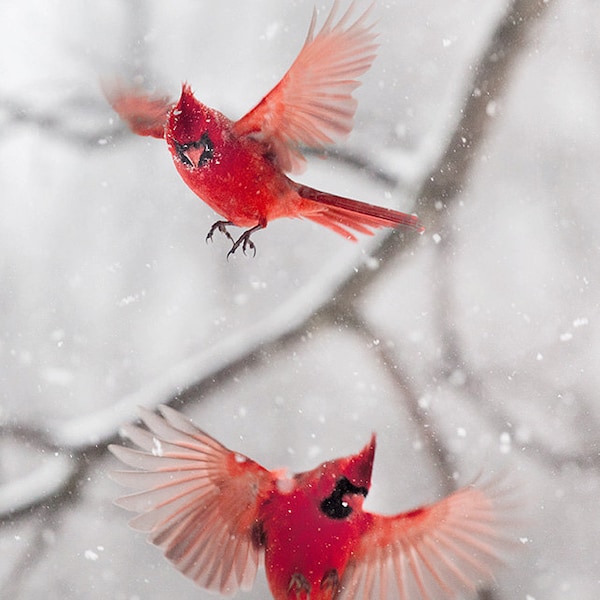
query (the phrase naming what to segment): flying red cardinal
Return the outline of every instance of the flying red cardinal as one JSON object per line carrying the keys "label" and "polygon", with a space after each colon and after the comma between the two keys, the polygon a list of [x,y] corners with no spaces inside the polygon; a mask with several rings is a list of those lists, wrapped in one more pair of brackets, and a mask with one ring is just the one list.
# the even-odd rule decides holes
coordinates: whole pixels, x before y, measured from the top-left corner
{"label": "flying red cardinal", "polygon": [[460,592],[473,592],[479,585],[492,579],[492,570],[516,544],[508,529],[514,507],[508,494],[498,482],[462,488],[441,501],[390,517],[367,512],[361,508],[370,488],[376,436],[356,455],[328,461],[312,470],[287,477],[284,470],[270,471],[243,455],[227,449],[174,410],[161,405],[160,416],[142,408],[141,415],[148,430],[129,424],[123,431],[142,451],[111,445],[112,454],[138,471],[118,471],[111,475],[119,483],[141,491],[119,498],[116,504],[140,514],[130,521],[133,528],[148,533],[148,540],[160,547],[175,567],[202,587],[228,595],[252,586],[259,564],[264,564],[271,593],[276,600],[398,600],[426,600],[454,598]]}
{"label": "flying red cardinal", "polygon": [[[218,228],[234,243],[228,256],[241,245],[244,252],[249,248],[256,252],[250,237],[253,232],[266,227],[271,220],[283,217],[306,218],[326,226],[349,239],[356,240],[353,231],[372,235],[372,228],[406,226],[422,233],[423,228],[415,216],[322,192],[292,181],[283,173],[301,171],[305,161],[300,147],[321,149],[333,141],[332,137],[346,135],[351,131],[357,103],[351,94],[360,83],[355,79],[367,71],[375,57],[376,35],[367,23],[368,10],[355,20],[351,20],[352,5],[335,24],[335,14],[339,4],[337,0],[321,29],[315,36],[315,13],[302,50],[284,77],[248,114],[234,122],[219,112],[202,104],[195,98],[189,85],[184,83],[179,101],[175,103],[167,98],[150,95],[137,87],[129,88],[119,81],[104,85],[109,102],[134,132],[140,135],[165,138],[177,169],[186,184],[224,219],[215,223],[208,232],[207,241]],[[231,225],[247,228],[235,241],[227,229]]]}

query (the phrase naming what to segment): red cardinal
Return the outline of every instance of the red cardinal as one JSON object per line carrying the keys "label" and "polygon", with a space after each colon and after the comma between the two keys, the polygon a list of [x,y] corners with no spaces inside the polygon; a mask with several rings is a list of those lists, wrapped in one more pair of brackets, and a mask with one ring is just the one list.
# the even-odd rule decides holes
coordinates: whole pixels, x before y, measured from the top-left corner
{"label": "red cardinal", "polygon": [[[332,136],[349,134],[357,104],[351,93],[360,84],[355,79],[368,70],[375,56],[375,34],[366,22],[368,11],[351,23],[351,6],[338,22],[334,23],[338,0],[321,29],[315,36],[315,14],[302,50],[282,80],[246,115],[234,122],[219,112],[202,104],[195,98],[189,85],[184,83],[179,101],[175,104],[167,98],[149,95],[138,88],[129,89],[119,82],[105,86],[107,97],[114,108],[136,134],[166,139],[178,172],[189,187],[225,219],[211,226],[207,239],[211,239],[216,228],[234,242],[228,256],[239,248],[256,250],[250,237],[253,232],[266,227],[271,220],[282,217],[307,218],[326,226],[352,240],[356,240],[353,231],[372,235],[371,229],[404,225],[422,233],[423,229],[415,216],[322,192],[292,181],[283,173],[301,171],[304,164],[300,146],[321,149],[332,141]],[[247,228],[235,241],[226,228],[231,225]]]}
{"label": "red cardinal", "polygon": [[270,471],[243,455],[229,450],[171,408],[160,406],[160,416],[142,409],[142,419],[150,431],[128,424],[124,432],[142,451],[111,445],[110,450],[123,462],[139,470],[114,472],[113,477],[119,483],[141,491],[120,498],[117,503],[124,508],[141,513],[130,522],[133,528],[149,533],[148,540],[160,547],[175,567],[204,588],[229,595],[252,586],[259,564],[264,563],[271,592],[276,600],[386,599],[419,600],[454,598],[459,592],[470,591],[492,578],[492,569],[515,544],[507,529],[513,504],[498,482],[479,487],[467,486],[436,503],[391,517],[363,511],[362,504],[370,489],[376,436],[356,455],[325,462],[313,470],[287,477],[284,470]]}

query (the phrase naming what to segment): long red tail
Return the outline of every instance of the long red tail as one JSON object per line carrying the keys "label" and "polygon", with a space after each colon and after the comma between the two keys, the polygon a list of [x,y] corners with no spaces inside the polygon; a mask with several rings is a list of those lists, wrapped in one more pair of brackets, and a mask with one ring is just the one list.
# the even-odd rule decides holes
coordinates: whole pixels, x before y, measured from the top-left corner
{"label": "long red tail", "polygon": [[422,233],[424,229],[417,216],[404,213],[390,209],[330,194],[305,186],[300,185],[297,190],[300,196],[321,205],[322,210],[303,212],[302,216],[327,227],[349,239],[356,241],[355,235],[349,230],[353,230],[364,234],[373,235],[372,229],[384,227],[395,227],[401,225]]}

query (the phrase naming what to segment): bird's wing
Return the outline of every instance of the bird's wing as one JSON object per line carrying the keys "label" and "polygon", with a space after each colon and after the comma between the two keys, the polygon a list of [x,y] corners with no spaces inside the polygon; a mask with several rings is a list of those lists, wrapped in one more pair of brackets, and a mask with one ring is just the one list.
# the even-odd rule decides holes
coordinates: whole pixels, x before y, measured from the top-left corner
{"label": "bird's wing", "polygon": [[336,0],[330,13],[319,32],[315,36],[316,13],[314,13],[306,41],[297,58],[278,84],[263,98],[259,104],[236,123],[234,129],[239,135],[252,134],[265,143],[274,155],[279,166],[285,171],[300,171],[305,163],[299,146],[320,148],[333,141],[332,136],[345,136],[351,131],[357,102],[352,96],[353,90],[361,84],[355,79],[368,70],[374,59],[377,45],[374,41],[377,35],[367,21],[370,8],[353,22],[351,18],[354,2],[335,24],[335,17],[340,1]]}
{"label": "bird's wing", "polygon": [[478,587],[493,579],[493,569],[506,559],[518,543],[513,531],[516,504],[513,495],[503,484],[503,479],[497,479],[483,486],[473,485],[461,489],[437,503],[394,516],[373,515],[372,525],[364,536],[343,577],[341,599],[353,600],[366,598],[384,600],[447,600],[463,593],[472,593]]}
{"label": "bird's wing", "polygon": [[151,94],[136,86],[128,86],[120,79],[102,81],[102,87],[105,95],[112,107],[127,124],[134,133],[143,136],[150,136],[163,139],[168,114],[175,104],[168,97],[155,94]]}
{"label": "bird's wing", "polygon": [[141,450],[112,445],[110,451],[124,463],[139,470],[114,472],[110,476],[119,483],[141,491],[119,498],[116,503],[126,509],[140,513],[129,522],[133,528],[148,533],[148,540],[160,547],[174,566],[202,587],[226,594],[251,587],[261,558],[260,531],[257,521],[259,496],[267,492],[273,481],[272,474],[251,459],[229,450],[195,426],[175,410],[161,405],[160,415],[141,409],[142,420],[150,431],[134,425],[125,426],[124,432]]}

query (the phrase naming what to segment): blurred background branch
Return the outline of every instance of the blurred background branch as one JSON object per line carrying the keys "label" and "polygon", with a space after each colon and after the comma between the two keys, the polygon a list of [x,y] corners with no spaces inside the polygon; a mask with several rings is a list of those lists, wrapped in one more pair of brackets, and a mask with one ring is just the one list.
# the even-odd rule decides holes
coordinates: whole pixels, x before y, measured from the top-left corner
{"label": "blurred background branch", "polygon": [[[576,202],[597,175],[590,148],[597,144],[593,105],[583,106],[595,84],[585,71],[587,44],[595,44],[597,10],[590,3],[578,2],[579,11],[589,10],[589,33],[566,7],[557,26],[559,1],[513,0],[488,25],[458,28],[464,37],[481,35],[467,59],[455,54],[456,72],[439,67],[437,77],[450,80],[451,109],[418,87],[411,91],[410,82],[434,69],[423,49],[456,44],[448,12],[439,24],[423,20],[424,31],[411,31],[418,57],[405,53],[394,27],[386,28],[391,56],[378,79],[366,82],[374,97],[363,116],[365,135],[332,150],[325,173],[357,174],[374,198],[379,192],[419,214],[428,230],[422,237],[398,229],[346,250],[313,230],[294,238],[284,224],[271,226],[261,239],[258,259],[224,262],[217,242],[203,263],[205,207],[169,182],[165,148],[129,136],[92,84],[69,84],[53,95],[0,92],[4,175],[15,190],[8,193],[0,238],[19,255],[19,265],[8,253],[2,266],[6,332],[0,346],[10,366],[0,427],[0,550],[26,532],[27,542],[0,571],[0,595],[17,598],[35,577],[44,582],[43,558],[88,528],[101,544],[115,489],[102,487],[109,464],[105,444],[118,438],[119,426],[136,417],[138,404],[150,408],[166,403],[204,412],[207,430],[216,414],[230,443],[241,439],[273,462],[302,462],[293,449],[302,446],[310,459],[355,442],[350,424],[364,417],[344,395],[349,388],[385,421],[385,398],[393,407],[390,461],[385,463],[386,443],[379,446],[381,461],[396,470],[387,480],[393,500],[411,505],[420,494],[429,502],[432,487],[443,494],[462,482],[473,466],[495,469],[490,456],[509,454],[538,486],[540,505],[564,508],[564,539],[554,529],[538,534],[536,554],[519,565],[524,578],[561,598],[582,598],[578,558],[559,554],[576,531],[594,545],[594,525],[586,526],[564,499],[575,488],[596,501],[600,454],[600,419],[594,381],[594,281],[598,263],[593,206]],[[235,110],[261,89],[268,89],[277,73],[248,67],[284,55],[296,29],[286,26],[289,7],[273,2],[271,22],[247,20],[234,36],[245,52],[219,53],[233,17],[226,7],[198,25],[198,6],[181,3],[178,15],[154,10],[152,3],[140,0],[89,14],[89,32],[78,11],[86,52],[74,45],[76,61],[97,61],[95,79],[119,64],[125,75],[170,86],[184,70],[198,65],[197,84],[208,103],[221,99]],[[513,91],[527,79],[520,67],[541,68],[537,58],[542,36],[547,36],[544,63],[571,78],[558,99],[540,74],[529,111],[507,129],[506,116]],[[426,149],[411,150],[424,138],[422,130],[402,138],[410,110],[430,102],[423,121],[432,128]],[[355,344],[364,373],[376,372],[377,386],[345,355],[335,364],[348,368],[336,378],[327,372],[331,352],[351,350]],[[291,380],[295,372],[324,414],[295,406]],[[481,600],[535,597],[532,589],[499,585],[497,590],[483,590]],[[129,567],[98,562],[98,578],[133,579]],[[497,3],[452,6],[462,24]],[[582,58],[575,68],[550,53],[563,40]],[[482,164],[493,161],[492,142],[506,155],[497,171],[481,176]],[[399,150],[412,179],[379,150]],[[400,436],[410,457],[406,475],[396,476],[405,459],[395,444]],[[68,171],[50,140],[56,140],[76,166]],[[115,47],[105,57],[102,31],[114,31]],[[248,80],[224,76],[235,59]],[[77,548],[89,564],[97,559],[98,549]],[[388,3],[378,8],[385,18],[404,8]],[[539,145],[523,148],[518,126]],[[550,105],[564,117],[560,124],[546,118]],[[527,171],[530,188],[518,189],[519,171]],[[74,32],[55,24],[68,47]],[[392,66],[397,63],[405,72],[397,86]],[[486,273],[499,271],[487,295]],[[330,388],[317,389],[331,378],[335,392],[328,407]],[[51,287],[30,274],[35,270],[52,281]],[[382,94],[393,98],[392,107],[380,107]],[[281,377],[254,390],[253,381]],[[322,379],[301,362],[323,368]],[[187,56],[196,43],[207,53]],[[48,263],[48,248],[54,242],[57,255]],[[157,34],[156,14],[168,24]],[[527,239],[525,257],[514,241]],[[237,427],[253,409],[256,420]],[[545,560],[557,567],[550,581]],[[554,483],[555,473],[566,474],[562,484]],[[223,401],[235,395],[235,411]],[[532,582],[536,564],[544,573]],[[28,381],[37,367],[41,380]]]}
{"label": "blurred background branch", "polygon": [[[363,291],[416,248],[420,236],[401,230],[395,230],[382,237],[366,262],[349,263],[343,259],[333,259],[302,289],[276,310],[243,331],[238,331],[212,345],[209,349],[162,374],[144,388],[121,399],[113,406],[76,419],[45,424],[45,436],[59,452],[83,452],[115,439],[120,424],[135,417],[138,404],[151,408],[159,404],[194,400],[232,378],[255,361],[256,357],[302,335],[319,321],[322,326],[333,326],[342,316],[352,315],[350,322],[362,336],[370,329],[355,316],[354,306]],[[471,69],[472,78],[465,88],[465,100],[453,133],[441,132],[439,160],[423,178],[415,203],[415,208],[431,233],[445,235],[447,215],[463,186],[482,140],[495,120],[489,106],[498,101],[511,78],[511,69],[526,48],[527,36],[551,2],[539,0],[515,0],[491,32],[478,60]],[[13,106],[11,110],[15,120],[30,118],[41,128],[52,128],[56,134],[70,140],[69,123],[50,116],[31,117],[31,111]],[[430,439],[438,440],[431,448],[433,461],[441,466],[445,478],[451,475],[447,454],[441,441],[442,437],[433,427],[428,428]],[[400,397],[407,398],[407,378],[396,378]],[[74,143],[97,144],[97,133],[89,137],[81,136],[73,138]],[[409,396],[412,414],[419,415],[416,403],[420,394],[413,390]],[[43,493],[31,495],[31,506],[48,501]],[[61,502],[60,494],[53,493],[54,502]],[[373,166],[369,170],[374,177],[378,170]],[[389,355],[384,362],[393,365]],[[123,131],[121,126],[111,136]],[[95,110],[104,112],[97,104]],[[447,136],[447,144],[441,141]]]}

